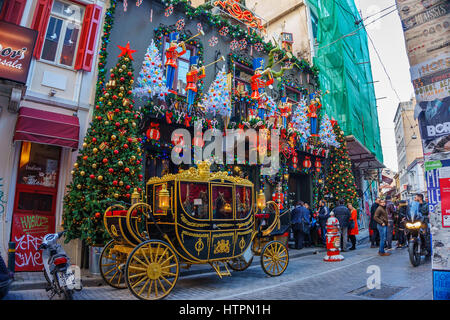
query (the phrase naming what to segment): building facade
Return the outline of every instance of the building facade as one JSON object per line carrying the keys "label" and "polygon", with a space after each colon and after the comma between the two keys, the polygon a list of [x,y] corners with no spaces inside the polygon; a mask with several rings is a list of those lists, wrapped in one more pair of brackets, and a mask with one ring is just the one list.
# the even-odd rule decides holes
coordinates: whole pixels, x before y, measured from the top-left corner
{"label": "building facade", "polygon": [[399,103],[394,119],[397,151],[399,181],[400,187],[398,191],[400,199],[404,200],[408,200],[412,199],[415,193],[421,193],[426,194],[426,190],[423,161],[423,155],[420,132],[417,121],[414,118],[414,109],[416,104],[415,97],[408,101]]}
{"label": "building facade", "polygon": [[[71,178],[70,173],[79,145],[89,124],[95,91],[97,54],[106,3],[102,0],[81,0],[77,1],[55,0],[6,0],[1,3],[0,20],[1,44],[5,49],[7,39],[18,39],[16,29],[34,33],[34,42],[27,47],[17,43],[8,44],[8,51],[22,49],[23,55],[8,56],[11,60],[6,66],[18,66],[29,56],[28,74],[22,81],[14,81],[5,68],[0,69],[0,85],[2,93],[0,100],[0,149],[1,208],[0,215],[2,226],[0,230],[1,254],[5,256],[9,240],[16,243],[16,271],[38,271],[42,266],[41,256],[36,246],[45,234],[60,231],[65,189]],[[77,249],[69,252],[74,261],[78,260]]]}

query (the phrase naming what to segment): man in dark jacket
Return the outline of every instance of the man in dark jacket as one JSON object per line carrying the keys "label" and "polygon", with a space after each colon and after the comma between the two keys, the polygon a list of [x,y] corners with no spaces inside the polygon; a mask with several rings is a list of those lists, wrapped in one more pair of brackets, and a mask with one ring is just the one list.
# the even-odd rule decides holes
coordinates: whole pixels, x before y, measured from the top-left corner
{"label": "man in dark jacket", "polygon": [[394,205],[391,200],[391,196],[388,195],[386,198],[386,210],[388,217],[387,234],[386,241],[386,245],[387,249],[392,249],[392,243],[394,227],[394,215],[396,214],[396,210]]}
{"label": "man in dark jacket", "polygon": [[374,215],[374,219],[377,223],[377,227],[380,234],[380,236],[379,255],[383,256],[387,256],[391,254],[386,252],[385,253],[384,247],[386,239],[387,228],[388,222],[388,215],[386,209],[386,204],[385,200],[380,200],[380,204],[376,210]]}
{"label": "man in dark jacket", "polygon": [[309,226],[310,217],[309,214],[309,210],[304,207],[304,203],[300,200],[292,212],[291,222],[294,235],[295,243],[295,249],[303,249],[305,234],[310,232],[308,229],[306,233],[304,226]]}
{"label": "man in dark jacket", "polygon": [[323,244],[326,245],[326,223],[328,219],[330,216],[328,207],[327,207],[325,202],[323,199],[319,201],[319,214],[318,218],[321,232],[321,239]]}
{"label": "man in dark jacket", "polygon": [[373,219],[375,212],[379,205],[380,199],[376,198],[375,202],[372,205],[370,209],[370,217],[369,228],[372,233],[370,237],[371,244],[371,248],[378,248],[380,239],[376,221]]}
{"label": "man in dark jacket", "polygon": [[341,250],[344,252],[348,251],[347,250],[347,241],[348,235],[347,233],[349,224],[350,216],[351,215],[349,210],[345,205],[345,201],[346,200],[343,199],[339,200],[339,205],[335,208],[333,209],[334,215],[337,219],[338,219],[340,228],[341,236]]}

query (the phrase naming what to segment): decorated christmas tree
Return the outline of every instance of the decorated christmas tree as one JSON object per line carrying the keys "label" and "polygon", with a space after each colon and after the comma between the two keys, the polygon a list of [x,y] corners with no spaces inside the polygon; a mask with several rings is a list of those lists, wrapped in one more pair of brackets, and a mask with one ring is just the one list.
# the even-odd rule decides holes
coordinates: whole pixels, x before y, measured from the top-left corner
{"label": "decorated christmas tree", "polygon": [[161,99],[168,94],[168,90],[165,84],[166,81],[163,69],[161,57],[157,48],[152,38],[151,43],[146,52],[136,85],[133,91],[135,96],[144,98],[145,97],[153,98],[155,96]]}
{"label": "decorated christmas tree", "polygon": [[297,131],[297,136],[301,144],[305,144],[308,140],[311,135],[310,124],[309,119],[307,115],[308,109],[305,103],[301,102],[297,106],[292,116],[292,121],[291,121],[293,129]]}
{"label": "decorated christmas tree", "polygon": [[223,117],[230,117],[231,113],[231,105],[230,94],[228,90],[227,81],[227,76],[224,65],[221,71],[218,72],[215,79],[211,84],[208,91],[203,100],[203,106],[205,109],[206,113],[210,114],[214,116],[219,115]]}
{"label": "decorated christmas tree", "polygon": [[108,236],[103,227],[103,213],[112,202],[130,202],[130,198],[134,188],[140,189],[140,182],[144,178],[141,174],[141,157],[140,140],[138,132],[138,123],[140,115],[133,109],[133,104],[131,87],[133,83],[132,51],[127,43],[126,47],[120,47],[121,51],[117,65],[110,70],[110,79],[97,102],[94,112],[92,121],[86,135],[72,172],[72,182],[67,186],[68,192],[64,199],[64,210],[63,219],[64,229],[67,230],[66,241],[78,238],[84,240],[89,244],[102,244]]}
{"label": "decorated christmas tree", "polygon": [[320,141],[329,147],[330,146],[339,147],[339,145],[336,139],[336,136],[334,132],[333,127],[329,118],[327,114],[325,114],[322,118],[320,123],[319,134]]}
{"label": "decorated christmas tree", "polygon": [[324,194],[328,196],[332,205],[335,205],[337,200],[344,199],[346,203],[352,203],[355,208],[359,208],[355,182],[351,167],[351,161],[348,154],[346,142],[344,138],[344,134],[337,122],[333,127],[334,133],[339,144],[339,147],[330,147],[329,166],[325,176]]}

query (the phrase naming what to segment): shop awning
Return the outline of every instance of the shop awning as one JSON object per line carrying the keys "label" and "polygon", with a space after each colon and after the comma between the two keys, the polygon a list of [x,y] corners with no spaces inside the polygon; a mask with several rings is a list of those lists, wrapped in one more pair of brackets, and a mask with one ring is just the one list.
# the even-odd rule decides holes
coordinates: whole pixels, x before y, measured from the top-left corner
{"label": "shop awning", "polygon": [[19,110],[19,114],[14,135],[14,141],[27,141],[77,149],[79,140],[79,122],[78,117],[51,112],[25,107],[21,107]]}
{"label": "shop awning", "polygon": [[350,135],[345,137],[347,144],[347,148],[350,159],[357,169],[380,169],[385,167],[375,156],[375,155],[368,150],[361,142],[352,135]]}

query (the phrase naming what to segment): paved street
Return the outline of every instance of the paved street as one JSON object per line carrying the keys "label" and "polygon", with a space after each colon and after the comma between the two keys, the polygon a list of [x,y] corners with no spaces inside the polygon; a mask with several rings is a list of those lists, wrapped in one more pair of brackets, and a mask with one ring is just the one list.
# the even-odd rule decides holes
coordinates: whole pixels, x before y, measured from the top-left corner
{"label": "paved street", "polygon": [[[255,257],[253,265],[243,272],[233,272],[231,277],[220,278],[213,272],[180,277],[175,288],[166,299],[171,300],[279,300],[303,300],[336,299],[344,300],[359,299],[404,299],[423,300],[432,299],[432,284],[431,265],[430,261],[425,261],[418,268],[413,268],[409,262],[407,250],[403,249],[393,249],[390,257],[381,257],[377,255],[377,249],[370,249],[367,244],[359,246],[357,250],[344,253],[345,260],[340,262],[328,263],[322,261],[324,253],[291,259],[288,268],[282,276],[275,278],[268,277],[260,267],[259,260]],[[86,287],[80,292],[75,294],[75,299],[86,300],[135,300],[134,296],[127,289],[119,290],[106,286]],[[6,299],[48,299],[46,292],[43,290],[11,291]],[[367,273],[369,266],[379,266],[381,281],[381,288],[369,290],[366,286],[367,280],[373,273]]]}

